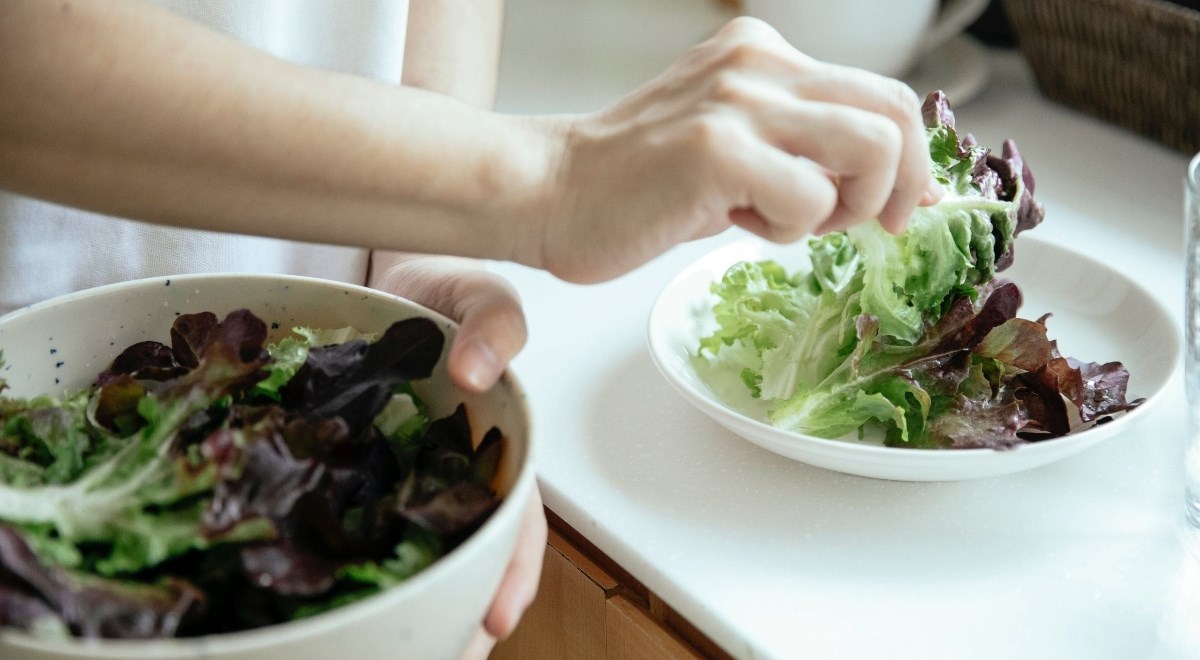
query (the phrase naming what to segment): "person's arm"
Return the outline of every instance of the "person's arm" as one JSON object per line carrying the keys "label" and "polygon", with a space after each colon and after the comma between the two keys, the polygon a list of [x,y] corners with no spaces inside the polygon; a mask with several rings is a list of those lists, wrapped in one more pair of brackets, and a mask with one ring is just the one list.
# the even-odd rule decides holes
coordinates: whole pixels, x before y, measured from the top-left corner
{"label": "person's arm", "polygon": [[0,187],[70,205],[159,223],[321,242],[516,259],[520,210],[536,208],[553,159],[544,124],[532,131],[523,119],[494,114],[447,96],[411,87],[400,88],[284,62],[152,5],[121,0],[10,0],[0,12]]}
{"label": "person's arm", "polygon": [[761,20],[736,18],[708,40],[687,51],[661,75],[604,111],[568,117],[513,117],[485,111],[445,95],[287,64],[149,5],[119,0],[10,0],[0,4],[0,188],[126,217],[193,227],[379,248],[513,260],[576,282],[596,282],[623,274],[678,244],[740,225],[771,240],[785,241],[877,217],[892,231],[901,228],[932,182],[918,99],[903,83],[806,58]]}

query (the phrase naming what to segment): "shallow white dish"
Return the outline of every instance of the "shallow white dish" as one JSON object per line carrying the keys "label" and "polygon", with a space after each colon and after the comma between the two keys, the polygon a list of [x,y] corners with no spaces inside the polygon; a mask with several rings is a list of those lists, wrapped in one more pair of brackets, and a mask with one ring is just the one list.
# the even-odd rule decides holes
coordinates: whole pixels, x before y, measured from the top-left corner
{"label": "shallow white dish", "polygon": [[1168,311],[1149,293],[1115,269],[1081,253],[1026,235],[1017,239],[1015,264],[1001,275],[1019,284],[1025,299],[1018,316],[1035,319],[1048,312],[1054,315],[1046,322],[1051,339],[1057,339],[1061,353],[1088,362],[1122,361],[1131,373],[1128,390],[1130,400],[1143,397],[1148,400],[1131,412],[1080,433],[1000,451],[988,449],[932,450],[887,447],[871,441],[860,441],[855,433],[833,440],[791,432],[768,424],[763,407],[736,407],[720,399],[694,369],[692,359],[700,339],[712,322],[710,284],[719,280],[728,267],[742,260],[774,259],[790,269],[808,261],[805,244],[782,246],[755,240],[739,241],[713,251],[688,267],[665,287],[651,311],[648,328],[649,349],[653,360],[665,377],[689,402],[744,439],[786,457],[831,470],[863,476],[904,481],[947,481],[1001,476],[1041,466],[1066,458],[1113,436],[1131,437],[1140,419],[1152,413],[1179,364],[1181,339]]}
{"label": "shallow white dish", "polygon": [[0,346],[5,362],[0,374],[12,389],[4,395],[22,397],[84,388],[127,346],[146,339],[169,343],[168,332],[177,314],[210,311],[221,317],[238,308],[248,308],[270,327],[269,339],[273,342],[296,326],[320,328],[354,327],[364,332],[380,333],[395,321],[418,315],[433,319],[446,335],[443,353],[430,378],[411,383],[436,418],[451,413],[459,402],[465,403],[476,445],[490,428],[497,425],[506,436],[504,455],[493,486],[504,499],[487,521],[458,547],[405,582],[373,596],[306,619],[230,634],[163,640],[43,640],[15,630],[0,629],[0,660],[132,660],[141,659],[196,660],[287,660],[346,657],[361,660],[400,658],[458,658],[481,622],[512,554],[527,504],[536,486],[530,444],[529,413],[521,386],[507,372],[498,385],[483,395],[470,395],[454,387],[445,371],[446,355],[457,326],[447,318],[408,300],[363,287],[304,277],[268,275],[187,275],[146,279],[87,290],[23,308],[0,317]]}

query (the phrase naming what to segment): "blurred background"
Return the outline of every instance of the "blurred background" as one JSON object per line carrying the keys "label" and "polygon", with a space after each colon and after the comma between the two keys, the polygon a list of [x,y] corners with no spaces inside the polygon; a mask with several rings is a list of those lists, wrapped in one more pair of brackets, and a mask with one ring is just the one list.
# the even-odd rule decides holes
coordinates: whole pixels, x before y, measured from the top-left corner
{"label": "blurred background", "polygon": [[[919,95],[942,88],[957,109],[967,105],[996,80],[991,72],[999,60],[1024,60],[1040,93],[1057,102],[1190,154],[1200,150],[1200,0],[993,0],[965,32],[921,58],[913,70],[902,76]],[[513,113],[576,112],[597,109],[621,97],[663,70],[685,49],[703,39],[740,11],[742,0],[508,0],[498,108]]]}

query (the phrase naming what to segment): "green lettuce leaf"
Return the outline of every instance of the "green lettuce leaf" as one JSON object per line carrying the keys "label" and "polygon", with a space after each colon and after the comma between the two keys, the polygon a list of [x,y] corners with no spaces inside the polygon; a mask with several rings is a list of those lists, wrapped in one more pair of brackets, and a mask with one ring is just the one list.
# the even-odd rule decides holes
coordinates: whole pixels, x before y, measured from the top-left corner
{"label": "green lettuce leaf", "polygon": [[430,319],[399,320],[378,338],[356,332],[297,329],[295,335],[266,347],[266,324],[244,309],[220,319],[209,313],[179,315],[171,329],[171,346],[149,341],[128,346],[97,378],[97,386],[60,400],[0,398],[0,624],[50,636],[133,637],[210,634],[247,629],[321,612],[398,584],[453,549],[486,519],[500,502],[492,488],[505,440],[498,429],[489,429],[476,448],[465,407],[434,421],[409,382],[428,377],[443,351],[444,334]]}
{"label": "green lettuce leaf", "polygon": [[1059,356],[1046,336],[1044,323],[1014,318],[1021,301],[1017,287],[997,281],[997,274],[1014,261],[1014,237],[1040,223],[1044,213],[1033,197],[1034,179],[1010,140],[999,155],[977,145],[971,136],[960,136],[943,95],[933,94],[924,106],[933,175],[947,191],[936,205],[916,208],[905,231],[894,236],[872,221],[808,241],[809,264],[791,273],[773,261],[736,263],[713,285],[715,330],[700,340],[695,367],[716,392],[744,412],[755,410],[730,391],[734,373],[747,394],[763,402],[768,419],[777,426],[826,438],[879,428],[888,444],[915,447],[1011,447],[1037,437],[1062,435],[1139,404],[1125,402],[1126,371],[1117,363],[1083,363]]}

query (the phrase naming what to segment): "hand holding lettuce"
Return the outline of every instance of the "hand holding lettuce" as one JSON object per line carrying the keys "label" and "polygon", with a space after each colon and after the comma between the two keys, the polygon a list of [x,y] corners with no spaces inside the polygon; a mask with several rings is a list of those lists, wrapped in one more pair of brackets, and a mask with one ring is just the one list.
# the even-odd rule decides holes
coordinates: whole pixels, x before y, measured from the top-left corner
{"label": "hand holding lettuce", "polygon": [[777,427],[829,438],[879,427],[887,445],[926,448],[1002,448],[1077,431],[1139,404],[1124,399],[1128,373],[1119,363],[1089,364],[1062,356],[1047,335],[1045,315],[1034,322],[1015,317],[1022,298],[1017,286],[996,276],[1015,259],[1014,238],[1042,222],[1043,210],[1033,197],[1034,179],[1010,140],[998,155],[976,144],[970,135],[960,139],[944,95],[933,93],[923,107],[934,175],[948,192],[937,205],[916,209],[905,232],[892,236],[874,221],[809,240],[810,267],[791,274],[776,262],[736,263],[714,287],[716,331],[700,340],[698,367],[703,376],[733,369],[753,396],[769,403],[768,419]]}

